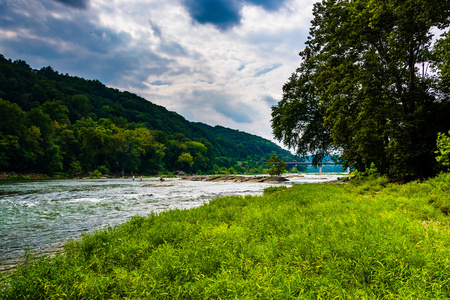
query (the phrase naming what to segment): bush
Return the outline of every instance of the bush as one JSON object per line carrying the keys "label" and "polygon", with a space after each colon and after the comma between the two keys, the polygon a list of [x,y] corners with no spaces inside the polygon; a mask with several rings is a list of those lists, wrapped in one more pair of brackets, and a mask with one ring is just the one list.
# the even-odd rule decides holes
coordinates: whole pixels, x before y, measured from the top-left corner
{"label": "bush", "polygon": [[102,173],[100,171],[96,170],[94,171],[90,174],[89,178],[94,179],[100,178],[102,175]]}
{"label": "bush", "polygon": [[[448,170],[450,170],[450,137],[446,135],[443,133],[438,133],[437,143],[437,147],[438,149],[435,154],[439,154],[436,158],[437,162],[438,162]],[[450,130],[449,133],[450,135]]]}
{"label": "bush", "polygon": [[101,166],[96,169],[102,174],[110,174],[110,172],[109,168],[108,168],[104,165]]}
{"label": "bush", "polygon": [[13,175],[8,175],[8,177],[6,178],[14,180],[19,180],[30,179],[30,177],[26,175],[19,174],[15,174]]}
{"label": "bush", "polygon": [[373,162],[372,162],[369,169],[368,168],[365,172],[361,172],[357,170],[355,170],[350,172],[350,177],[351,175],[353,179],[362,180],[372,180],[378,178],[380,175],[377,168]]}
{"label": "bush", "polygon": [[82,172],[81,164],[80,162],[76,160],[76,161],[71,162],[70,167],[70,172],[73,174],[78,174]]}

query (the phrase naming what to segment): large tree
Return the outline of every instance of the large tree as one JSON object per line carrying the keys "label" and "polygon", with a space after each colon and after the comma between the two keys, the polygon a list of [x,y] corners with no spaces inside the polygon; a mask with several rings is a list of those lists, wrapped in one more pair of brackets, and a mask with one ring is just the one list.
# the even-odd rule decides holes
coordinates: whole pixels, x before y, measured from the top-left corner
{"label": "large tree", "polygon": [[[412,0],[361,0],[351,1],[325,0],[314,5],[314,17],[305,50],[301,52],[302,63],[283,88],[283,99],[272,110],[272,125],[275,137],[289,146],[294,146],[299,154],[314,154],[319,158],[333,150],[340,150],[342,162],[364,172],[373,163],[382,174],[400,178],[428,176],[433,174],[435,162],[434,157],[437,133],[449,129],[450,112],[448,93],[442,92],[448,88],[443,77],[448,67],[444,55],[448,55],[447,44],[438,35],[448,29],[450,1]],[[438,66],[442,72],[432,71],[432,66]],[[436,40],[439,47],[434,51]]]}

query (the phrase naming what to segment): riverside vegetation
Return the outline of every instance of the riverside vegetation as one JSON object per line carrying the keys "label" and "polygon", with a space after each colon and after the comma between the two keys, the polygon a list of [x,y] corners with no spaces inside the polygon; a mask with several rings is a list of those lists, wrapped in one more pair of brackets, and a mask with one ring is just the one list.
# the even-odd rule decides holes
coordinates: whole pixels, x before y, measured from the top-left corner
{"label": "riverside vegetation", "polygon": [[118,226],[84,236],[80,241],[67,242],[63,253],[50,259],[27,257],[26,263],[8,274],[1,275],[0,298],[60,299],[185,298],[248,299],[327,298],[440,299],[450,297],[450,263],[449,210],[450,174],[444,173],[432,179],[402,185],[390,183],[383,177],[367,181],[352,181],[348,184],[314,184],[274,187],[266,189],[263,196],[233,196],[214,199],[208,204],[188,210],[173,210],[147,216],[137,216]]}

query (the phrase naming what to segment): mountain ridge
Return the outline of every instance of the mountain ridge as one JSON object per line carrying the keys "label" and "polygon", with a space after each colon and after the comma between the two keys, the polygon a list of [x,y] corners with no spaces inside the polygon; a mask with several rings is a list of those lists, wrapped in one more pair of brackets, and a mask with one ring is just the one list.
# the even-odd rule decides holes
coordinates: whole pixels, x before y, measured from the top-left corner
{"label": "mountain ridge", "polygon": [[[49,66],[38,69],[33,69],[24,61],[7,59],[0,53],[0,98],[11,103],[16,103],[27,116],[25,122],[30,126],[39,127],[41,135],[45,129],[37,124],[30,115],[44,115],[36,118],[45,118],[46,114],[53,121],[62,124],[72,130],[74,126],[82,120],[91,119],[95,123],[101,120],[110,120],[116,127],[132,130],[139,128],[145,128],[151,131],[156,141],[164,145],[167,140],[185,143],[189,140],[205,144],[211,143],[208,167],[211,171],[216,163],[218,168],[234,165],[236,161],[249,160],[263,162],[271,153],[275,153],[284,159],[292,160],[294,155],[272,142],[256,135],[218,125],[214,126],[198,122],[190,122],[181,115],[145,99],[133,93],[109,87],[97,80],[89,80],[75,76],[60,73]],[[67,111],[66,116],[61,111],[59,116],[50,108],[52,105],[63,111]],[[220,157],[226,158],[227,163],[221,163]],[[166,146],[166,160],[169,152]],[[175,162],[170,168],[177,168]],[[192,152],[193,160],[197,153]],[[6,135],[0,128],[0,134]],[[165,162],[165,167],[172,164]],[[184,149],[186,153],[191,150]],[[216,160],[212,164],[211,159]]]}

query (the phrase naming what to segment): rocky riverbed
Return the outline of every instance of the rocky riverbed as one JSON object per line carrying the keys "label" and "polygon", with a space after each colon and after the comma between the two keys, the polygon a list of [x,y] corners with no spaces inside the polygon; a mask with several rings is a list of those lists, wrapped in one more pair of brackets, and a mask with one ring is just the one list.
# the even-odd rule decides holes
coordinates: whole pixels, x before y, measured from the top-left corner
{"label": "rocky riverbed", "polygon": [[249,176],[227,175],[214,175],[210,176],[191,176],[181,177],[182,180],[195,181],[201,181],[222,182],[259,182],[272,183],[290,181],[286,177],[278,176]]}

